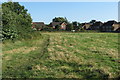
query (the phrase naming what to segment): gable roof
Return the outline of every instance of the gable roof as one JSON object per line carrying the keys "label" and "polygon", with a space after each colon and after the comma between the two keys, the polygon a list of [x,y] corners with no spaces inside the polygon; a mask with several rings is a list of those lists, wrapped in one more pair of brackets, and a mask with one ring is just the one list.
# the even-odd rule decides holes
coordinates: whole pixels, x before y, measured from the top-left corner
{"label": "gable roof", "polygon": [[109,21],[103,24],[103,26],[111,26],[116,23],[118,23],[116,21],[112,20],[113,21]]}
{"label": "gable roof", "polygon": [[42,26],[45,26],[44,22],[33,22],[33,24],[38,24]]}
{"label": "gable roof", "polygon": [[82,26],[91,26],[91,24],[90,23],[86,23]]}
{"label": "gable roof", "polygon": [[60,22],[54,22],[50,23],[52,26],[60,25],[62,23]]}
{"label": "gable roof", "polygon": [[50,25],[53,26],[61,25],[62,23],[66,23],[64,22],[51,22]]}
{"label": "gable roof", "polygon": [[94,25],[91,26],[101,26],[103,23],[100,21],[98,21],[92,24]]}

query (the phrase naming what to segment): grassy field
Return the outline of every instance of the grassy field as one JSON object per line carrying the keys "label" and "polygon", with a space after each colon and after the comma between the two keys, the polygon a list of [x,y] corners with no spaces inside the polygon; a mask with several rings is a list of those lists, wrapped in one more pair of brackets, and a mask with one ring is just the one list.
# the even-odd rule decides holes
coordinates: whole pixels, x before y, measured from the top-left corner
{"label": "grassy field", "polygon": [[118,34],[116,33],[64,33],[49,33],[45,32],[47,33],[41,33],[42,35],[39,34],[31,39],[27,40],[23,40],[17,41],[14,43],[7,41],[3,44],[3,65],[2,63],[3,78],[78,78],[82,79],[103,78],[116,78],[120,77],[120,70],[119,72],[120,66],[120,61],[118,58]]}

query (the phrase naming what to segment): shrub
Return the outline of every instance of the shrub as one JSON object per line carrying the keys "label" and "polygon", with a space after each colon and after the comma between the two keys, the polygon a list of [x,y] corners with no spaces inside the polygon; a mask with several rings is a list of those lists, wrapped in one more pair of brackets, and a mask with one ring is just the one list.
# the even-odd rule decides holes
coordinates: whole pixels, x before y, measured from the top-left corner
{"label": "shrub", "polygon": [[2,32],[2,40],[8,39],[12,39],[13,41],[14,38],[18,38],[18,36],[17,31],[12,30],[8,29],[4,30]]}
{"label": "shrub", "polygon": [[3,40],[8,39],[12,39],[16,38],[21,37],[23,38],[28,36],[27,34],[31,32],[32,30],[31,26],[32,20],[30,14],[27,13],[27,9],[24,8],[24,6],[22,6],[17,2],[4,2],[6,3],[2,3],[2,13],[3,11],[2,16],[2,24],[3,22],[2,31],[2,36]]}
{"label": "shrub", "polygon": [[51,27],[45,27],[45,29],[44,27],[42,31],[49,31],[50,32],[55,30]]}

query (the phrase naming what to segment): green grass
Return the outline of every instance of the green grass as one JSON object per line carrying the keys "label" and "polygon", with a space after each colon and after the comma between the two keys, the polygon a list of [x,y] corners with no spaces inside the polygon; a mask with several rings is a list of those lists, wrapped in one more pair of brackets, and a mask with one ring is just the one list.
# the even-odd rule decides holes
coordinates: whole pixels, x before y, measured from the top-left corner
{"label": "green grass", "polygon": [[120,70],[119,72],[120,61],[118,58],[118,34],[116,33],[64,33],[66,32],[60,33],[51,33],[43,32],[45,33],[40,33],[43,35],[38,34],[37,36],[32,38],[32,39],[27,40],[17,41],[14,43],[9,42],[5,42],[3,45],[3,70],[2,68],[3,74],[3,78],[52,78],[76,78],[85,79],[90,78],[88,79],[97,78],[116,78],[120,77]]}

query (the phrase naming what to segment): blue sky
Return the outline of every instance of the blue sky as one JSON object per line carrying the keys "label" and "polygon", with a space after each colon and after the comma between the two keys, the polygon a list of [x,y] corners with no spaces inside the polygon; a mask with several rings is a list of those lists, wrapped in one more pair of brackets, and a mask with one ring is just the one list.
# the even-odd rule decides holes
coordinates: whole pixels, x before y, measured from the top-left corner
{"label": "blue sky", "polygon": [[28,11],[31,15],[34,22],[45,22],[47,24],[51,22],[54,17],[66,17],[70,22],[75,21],[82,22],[80,23],[85,22],[89,22],[89,21],[94,19],[96,20],[105,22],[109,20],[116,20],[117,22],[118,18],[118,3],[116,2],[20,2],[20,4],[25,6],[26,9],[28,9]]}

